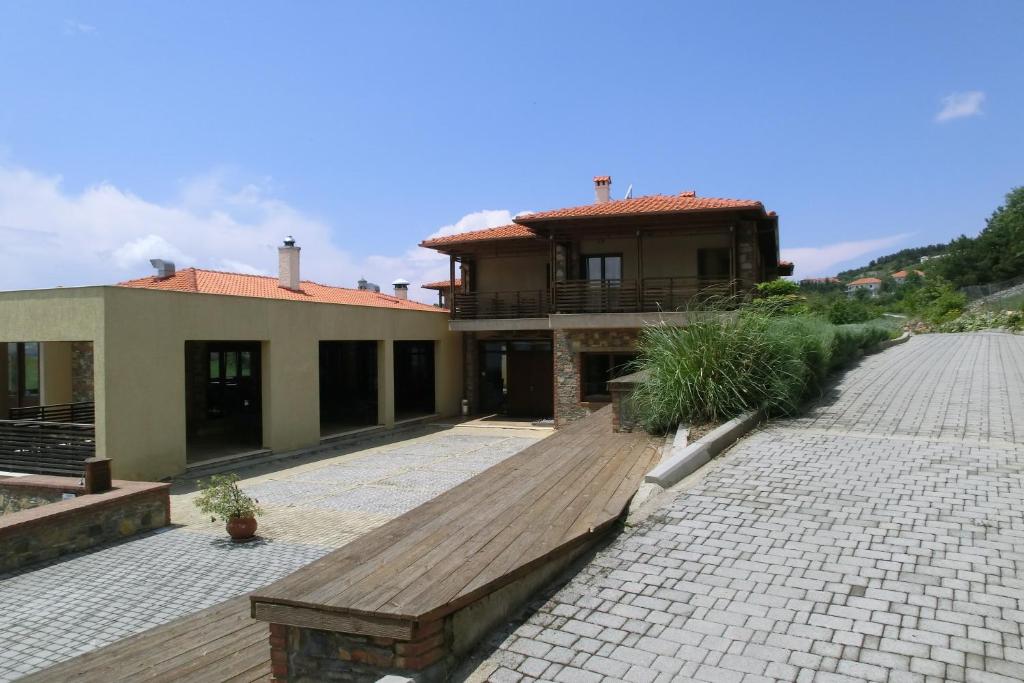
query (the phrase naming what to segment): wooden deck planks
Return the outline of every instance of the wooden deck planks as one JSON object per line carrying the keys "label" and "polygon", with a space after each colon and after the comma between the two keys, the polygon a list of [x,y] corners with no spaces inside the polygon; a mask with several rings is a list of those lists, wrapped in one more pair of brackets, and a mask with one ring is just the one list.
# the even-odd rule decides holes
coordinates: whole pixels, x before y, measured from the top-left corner
{"label": "wooden deck planks", "polygon": [[67,661],[22,679],[27,683],[41,683],[45,681],[74,681],[80,683],[106,683],[112,681],[146,681],[158,683],[186,680],[204,683],[218,683],[229,680],[244,681],[268,680],[270,672],[270,653],[267,624],[252,619],[249,615],[249,599],[248,595],[238,597]]}
{"label": "wooden deck planks", "polygon": [[658,455],[652,439],[644,434],[618,434],[611,431],[611,408],[606,408],[567,427],[424,505],[394,520],[372,533],[254,594],[253,602],[314,608],[319,610],[420,621],[439,617],[514,580],[524,572],[616,521]]}

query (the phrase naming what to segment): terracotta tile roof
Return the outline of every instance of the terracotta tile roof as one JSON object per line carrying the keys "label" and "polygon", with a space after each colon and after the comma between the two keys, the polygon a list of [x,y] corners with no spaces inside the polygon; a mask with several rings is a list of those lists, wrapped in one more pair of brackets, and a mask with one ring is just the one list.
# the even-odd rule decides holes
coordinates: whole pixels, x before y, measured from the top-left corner
{"label": "terracotta tile roof", "polygon": [[[908,271],[904,270],[892,273],[892,277],[897,279],[906,278],[908,275]],[[914,273],[919,276],[924,276],[924,272],[915,269]]]}
{"label": "terracotta tile roof", "polygon": [[[422,284],[421,288],[425,289],[438,290],[447,289],[451,286],[451,282],[448,280],[439,281]],[[454,283],[456,288],[461,287],[461,279],[457,278]]]}
{"label": "terracotta tile roof", "polygon": [[546,211],[529,214],[516,218],[516,222],[526,225],[548,220],[610,216],[625,216],[651,214],[662,214],[737,209],[751,209],[765,212],[761,202],[754,200],[697,197],[692,190],[675,195],[651,195]]}
{"label": "terracotta tile roof", "polygon": [[173,276],[162,280],[152,276],[121,282],[116,286],[168,291],[237,296],[271,299],[423,311],[440,312],[438,307],[413,301],[402,300],[392,296],[375,292],[329,286],[306,280],[301,282],[302,291],[293,291],[280,287],[276,277],[187,268],[176,272]]}
{"label": "terracotta tile roof", "polygon": [[516,224],[510,224],[492,228],[443,236],[425,240],[419,246],[430,248],[447,245],[494,240],[517,239],[528,239],[537,237],[536,233],[524,226]]}
{"label": "terracotta tile roof", "polygon": [[848,284],[852,286],[854,285],[871,284],[880,284],[881,282],[880,278],[869,277],[865,277],[854,280]]}

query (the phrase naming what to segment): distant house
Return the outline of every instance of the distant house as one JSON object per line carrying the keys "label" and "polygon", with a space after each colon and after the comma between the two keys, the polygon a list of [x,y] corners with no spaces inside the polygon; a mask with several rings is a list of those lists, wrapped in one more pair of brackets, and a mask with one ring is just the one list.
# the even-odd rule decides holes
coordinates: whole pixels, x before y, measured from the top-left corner
{"label": "distant house", "polygon": [[881,279],[872,277],[860,278],[851,282],[847,286],[847,293],[852,296],[857,292],[863,290],[868,292],[870,296],[877,296],[881,287]]}
{"label": "distant house", "polygon": [[[901,270],[890,275],[897,284],[904,284],[909,274],[907,270]],[[925,276],[924,272],[915,269],[914,274],[922,278]]]}

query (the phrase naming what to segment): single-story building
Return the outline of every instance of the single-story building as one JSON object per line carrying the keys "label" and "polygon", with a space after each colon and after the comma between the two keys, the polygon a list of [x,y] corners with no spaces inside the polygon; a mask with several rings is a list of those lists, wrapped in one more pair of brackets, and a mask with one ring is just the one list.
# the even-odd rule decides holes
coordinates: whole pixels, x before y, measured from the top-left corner
{"label": "single-story building", "polygon": [[290,239],[279,250],[279,278],[196,269],[175,270],[173,264],[154,259],[158,274],[110,286],[77,287],[0,293],[0,367],[0,418],[8,418],[0,428],[0,471],[5,447],[23,437],[16,419],[32,417],[57,423],[93,421],[95,454],[112,458],[113,475],[121,479],[159,479],[183,473],[188,466],[239,453],[284,452],[317,446],[325,439],[359,429],[388,428],[405,421],[459,413],[462,390],[461,337],[448,331],[449,317],[444,309],[408,300],[405,285],[390,295],[367,289],[333,287],[299,279],[299,247]]}
{"label": "single-story building", "polygon": [[879,278],[871,277],[865,277],[854,280],[847,285],[847,293],[852,296],[859,291],[866,291],[871,296],[877,296],[880,291],[882,282]]}
{"label": "single-story building", "polygon": [[[901,270],[891,274],[891,276],[896,284],[904,284],[910,274],[907,270]],[[913,274],[920,278],[924,278],[925,272],[918,270],[913,270]]]}

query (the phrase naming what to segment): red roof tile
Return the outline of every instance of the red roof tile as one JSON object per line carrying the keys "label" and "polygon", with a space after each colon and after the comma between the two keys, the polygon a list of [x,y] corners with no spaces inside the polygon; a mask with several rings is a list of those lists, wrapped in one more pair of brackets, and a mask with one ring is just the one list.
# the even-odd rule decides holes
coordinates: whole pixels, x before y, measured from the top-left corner
{"label": "red roof tile", "polygon": [[[893,275],[891,276],[896,279],[906,278],[908,276],[908,272],[906,270],[902,270],[891,274]],[[915,269],[914,273],[919,276],[924,276],[924,272]]]}
{"label": "red roof tile", "polygon": [[493,240],[520,239],[528,239],[537,237],[535,233],[525,226],[514,224],[509,224],[492,228],[443,236],[424,240],[419,246],[431,248],[446,245]]}
{"label": "red roof tile", "polygon": [[173,276],[162,280],[152,276],[121,282],[116,286],[170,291],[310,302],[436,312],[441,310],[434,306],[375,292],[329,286],[310,281],[301,281],[301,291],[293,291],[280,287],[276,277],[187,268],[176,272]]}
{"label": "red roof tile", "polygon": [[[451,284],[450,280],[443,280],[441,281],[432,282],[420,285],[422,289],[441,290],[450,288]],[[457,278],[454,283],[456,288],[461,287],[461,279]]]}
{"label": "red roof tile", "polygon": [[651,195],[572,207],[534,213],[517,217],[515,222],[530,225],[537,222],[550,220],[610,216],[625,216],[651,214],[662,214],[737,209],[751,209],[765,211],[761,202],[754,200],[696,197],[692,190],[675,195]]}
{"label": "red roof tile", "polygon": [[870,277],[865,277],[854,280],[848,284],[850,285],[873,284],[880,284],[881,280],[878,278]]}

